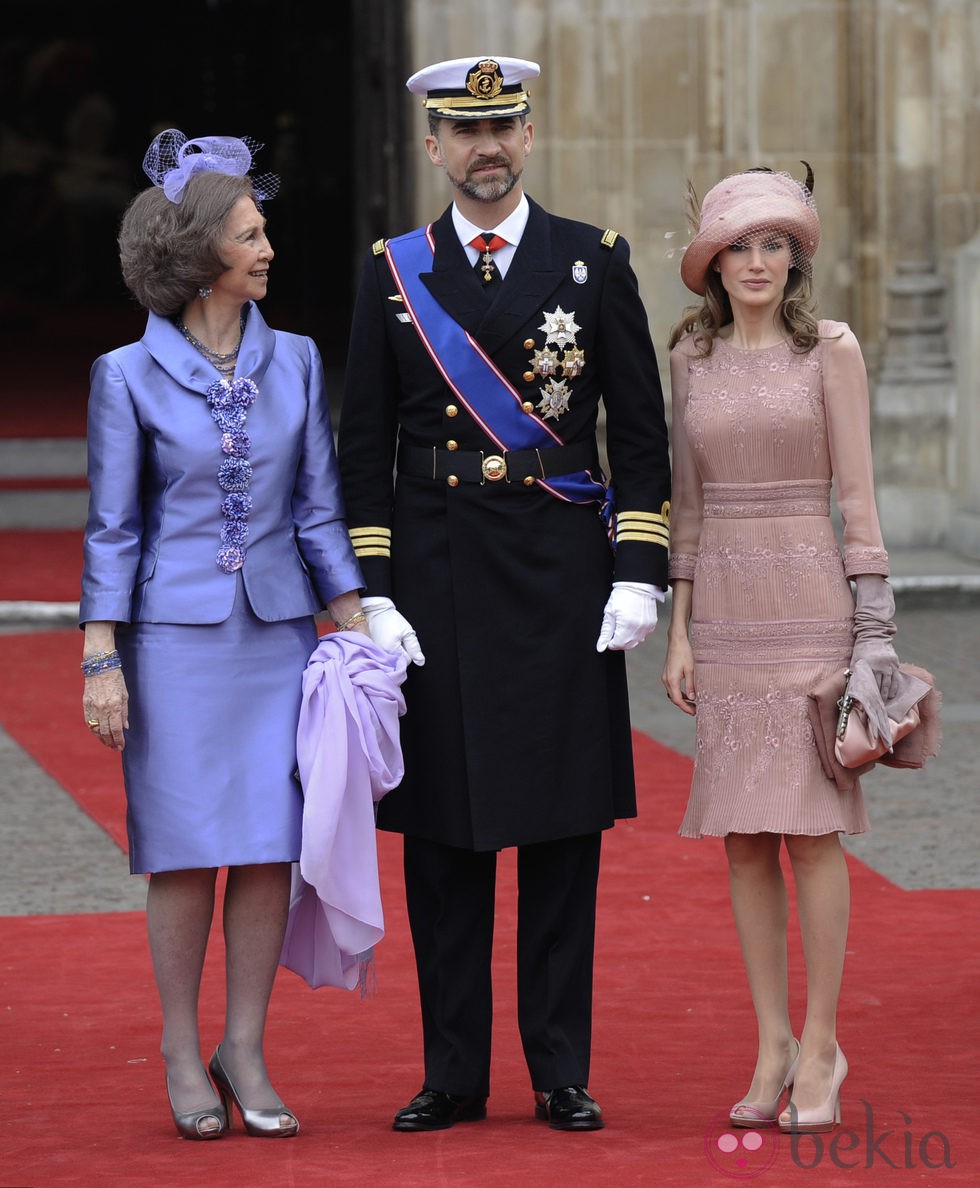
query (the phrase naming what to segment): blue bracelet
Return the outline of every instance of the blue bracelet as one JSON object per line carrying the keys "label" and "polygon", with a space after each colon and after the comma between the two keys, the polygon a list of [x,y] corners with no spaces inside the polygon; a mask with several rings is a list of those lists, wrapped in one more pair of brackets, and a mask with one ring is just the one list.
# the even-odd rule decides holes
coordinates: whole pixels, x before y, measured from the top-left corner
{"label": "blue bracelet", "polygon": [[80,666],[83,676],[87,678],[123,667],[122,662],[117,650],[114,650],[98,653],[83,660]]}

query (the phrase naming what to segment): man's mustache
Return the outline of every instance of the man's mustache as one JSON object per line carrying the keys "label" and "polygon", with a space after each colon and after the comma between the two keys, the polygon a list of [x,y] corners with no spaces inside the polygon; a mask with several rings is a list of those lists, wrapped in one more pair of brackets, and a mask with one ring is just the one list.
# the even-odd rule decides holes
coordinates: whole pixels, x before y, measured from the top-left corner
{"label": "man's mustache", "polygon": [[492,158],[485,158],[479,159],[471,165],[468,171],[468,177],[481,168],[494,167],[498,166],[507,168],[511,166],[511,160],[505,156],[499,156]]}

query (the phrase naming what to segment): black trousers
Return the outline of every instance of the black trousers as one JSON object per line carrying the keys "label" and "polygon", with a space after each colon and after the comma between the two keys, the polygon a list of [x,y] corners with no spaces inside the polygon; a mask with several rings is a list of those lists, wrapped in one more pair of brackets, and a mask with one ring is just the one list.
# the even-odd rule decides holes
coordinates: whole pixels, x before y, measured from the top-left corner
{"label": "black trousers", "polygon": [[[403,839],[407,906],[415,951],[422,1017],[426,1087],[458,1095],[489,1096],[492,1010],[491,968],[497,852],[474,852],[408,836]],[[546,1091],[563,1086],[588,1084],[590,1062],[595,910],[602,833],[595,834],[518,847],[518,922],[517,937],[518,1023],[533,1090]]]}

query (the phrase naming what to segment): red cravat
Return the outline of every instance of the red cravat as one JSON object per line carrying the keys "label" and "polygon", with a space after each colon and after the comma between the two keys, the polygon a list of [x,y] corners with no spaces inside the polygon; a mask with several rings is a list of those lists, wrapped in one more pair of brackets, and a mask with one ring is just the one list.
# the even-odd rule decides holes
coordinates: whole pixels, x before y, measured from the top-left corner
{"label": "red cravat", "polygon": [[501,247],[506,246],[507,240],[496,234],[489,236],[482,234],[475,237],[470,241],[470,246],[476,247],[480,254],[475,266],[482,275],[483,283],[490,283],[499,273],[492,260],[492,253]]}

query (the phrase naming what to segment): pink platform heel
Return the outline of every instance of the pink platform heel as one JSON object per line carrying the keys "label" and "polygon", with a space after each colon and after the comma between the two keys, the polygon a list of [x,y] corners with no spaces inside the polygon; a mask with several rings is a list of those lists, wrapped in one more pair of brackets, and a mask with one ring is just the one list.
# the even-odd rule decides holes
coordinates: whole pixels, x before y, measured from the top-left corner
{"label": "pink platform heel", "polygon": [[840,1123],[841,1116],[840,1101],[840,1092],[841,1086],[848,1072],[848,1064],[838,1043],[836,1050],[834,1067],[830,1090],[827,1098],[820,1106],[800,1111],[791,1100],[787,1108],[779,1118],[779,1129],[785,1133],[814,1133],[830,1131]]}
{"label": "pink platform heel", "polygon": [[796,1054],[791,1062],[777,1096],[773,1099],[750,1101],[744,1099],[733,1106],[729,1114],[730,1123],[735,1127],[756,1129],[776,1126],[781,1102],[784,1094],[794,1081],[798,1063],[800,1048],[799,1041],[794,1039],[796,1046]]}

